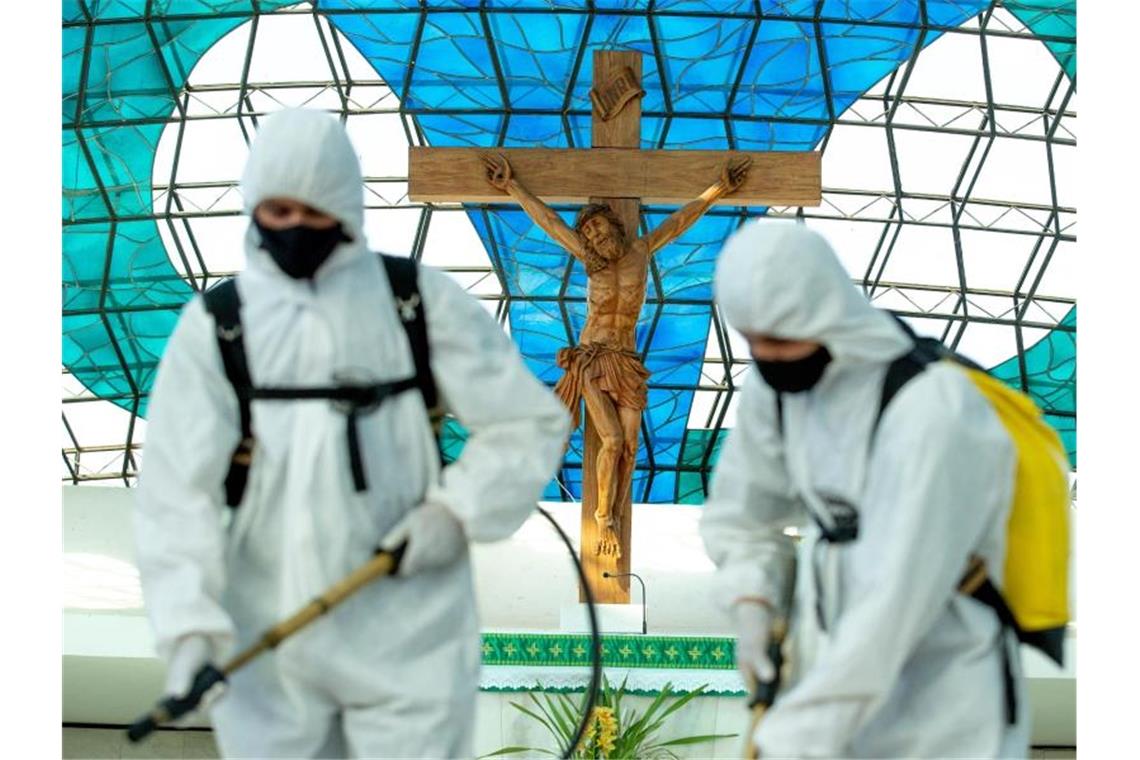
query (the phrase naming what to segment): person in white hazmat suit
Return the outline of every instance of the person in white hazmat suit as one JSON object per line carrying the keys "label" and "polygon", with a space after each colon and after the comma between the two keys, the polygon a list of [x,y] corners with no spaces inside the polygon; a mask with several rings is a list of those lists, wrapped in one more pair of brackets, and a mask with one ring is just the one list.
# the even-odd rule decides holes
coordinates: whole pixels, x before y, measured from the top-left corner
{"label": "person in white hazmat suit", "polygon": [[[955,591],[972,553],[982,556],[993,574],[1003,567],[1006,522],[1015,474],[1015,450],[999,420],[963,372],[944,362],[928,368],[899,391],[871,436],[889,363],[910,351],[913,341],[890,315],[869,305],[823,236],[795,222],[763,220],[745,226],[727,242],[718,263],[714,288],[724,319],[748,341],[756,365],[743,387],[736,424],[725,444],[701,521],[702,539],[717,568],[717,595],[738,628],[737,663],[747,678],[771,681],[775,670],[768,654],[774,621],[790,618],[787,681],[752,738],[761,758],[876,758],[1025,757],[1028,738],[1027,710],[1015,636],[1004,632],[993,609]],[[1020,708],[1012,725],[1006,710],[1004,662]],[[798,547],[784,530],[790,526],[804,533]],[[854,515],[856,534],[840,537],[836,531],[851,528]]]}
{"label": "person in white hazmat suit", "polygon": [[[372,557],[376,549],[408,541],[398,577],[375,581],[289,640],[232,676],[225,693],[208,710],[225,757],[464,757],[473,754],[473,722],[480,658],[479,635],[467,543],[506,539],[532,514],[542,489],[556,471],[568,433],[568,415],[550,391],[528,372],[509,338],[477,301],[442,272],[418,268],[433,374],[445,404],[471,433],[459,459],[442,470],[423,398],[416,392],[400,393],[359,418],[359,437],[368,488],[355,490],[346,452],[345,415],[326,400],[252,400],[252,425],[257,442],[243,500],[229,520],[222,485],[239,437],[237,397],[224,372],[213,321],[199,296],[189,302],[164,353],[150,403],[146,452],[138,490],[135,526],[140,575],[159,654],[168,665],[167,694],[184,695],[201,665],[223,660]],[[245,238],[247,265],[236,279],[250,376],[257,386],[331,386],[343,374],[383,381],[412,376],[414,360],[380,258],[369,250],[363,230],[363,188],[360,164],[342,125],[330,114],[290,109],[263,121],[240,184],[252,222]]]}

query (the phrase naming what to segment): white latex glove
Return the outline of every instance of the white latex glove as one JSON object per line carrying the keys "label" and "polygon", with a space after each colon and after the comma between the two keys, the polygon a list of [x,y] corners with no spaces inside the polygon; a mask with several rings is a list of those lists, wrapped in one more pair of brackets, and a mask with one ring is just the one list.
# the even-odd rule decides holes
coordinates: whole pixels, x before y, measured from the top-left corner
{"label": "white latex glove", "polygon": [[736,654],[737,665],[750,689],[756,681],[765,682],[773,680],[776,675],[775,667],[768,655],[775,615],[767,604],[751,600],[741,600],[732,605],[731,612],[737,633]]}
{"label": "white latex glove", "polygon": [[402,543],[407,541],[407,547],[399,566],[398,576],[410,576],[422,571],[441,567],[449,564],[458,558],[465,549],[467,541],[462,524],[447,507],[431,502],[427,502],[409,512],[381,541],[380,546],[384,551],[393,551]]}
{"label": "white latex glove", "polygon": [[189,635],[176,640],[167,667],[165,693],[170,696],[182,697],[189,691],[197,674],[202,667],[210,662],[213,654],[211,645],[208,638],[202,635]]}

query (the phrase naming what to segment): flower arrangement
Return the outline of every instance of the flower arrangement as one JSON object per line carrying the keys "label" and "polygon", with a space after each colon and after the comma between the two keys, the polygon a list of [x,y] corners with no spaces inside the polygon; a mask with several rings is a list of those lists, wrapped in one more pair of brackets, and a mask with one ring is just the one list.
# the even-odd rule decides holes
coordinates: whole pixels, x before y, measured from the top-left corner
{"label": "flower arrangement", "polygon": [[[643,758],[672,760],[678,757],[670,748],[710,742],[720,738],[732,738],[737,734],[696,735],[660,741],[658,735],[669,717],[693,699],[703,694],[707,683],[681,696],[673,696],[671,684],[667,684],[640,716],[637,709],[622,706],[622,699],[626,692],[626,680],[616,689],[603,677],[603,688],[593,709],[587,729],[571,757],[584,760]],[[483,757],[489,757],[528,752],[560,758],[575,737],[586,695],[576,698],[566,694],[541,694],[541,700],[533,693],[529,693],[530,706],[511,701],[511,705],[529,718],[543,724],[554,741],[554,748],[508,746]]]}

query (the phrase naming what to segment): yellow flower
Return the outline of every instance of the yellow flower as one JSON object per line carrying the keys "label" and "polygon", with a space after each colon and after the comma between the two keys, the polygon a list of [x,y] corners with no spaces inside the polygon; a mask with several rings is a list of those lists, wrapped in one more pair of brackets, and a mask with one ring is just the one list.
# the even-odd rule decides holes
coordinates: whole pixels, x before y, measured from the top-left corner
{"label": "yellow flower", "polygon": [[596,720],[593,719],[593,713],[592,718],[588,724],[579,744],[579,748],[589,747],[592,745],[597,728]]}
{"label": "yellow flower", "polygon": [[591,730],[596,726],[596,746],[601,750],[603,757],[609,757],[609,753],[613,751],[617,734],[617,720],[612,707],[595,707],[593,711],[593,718],[591,722]]}

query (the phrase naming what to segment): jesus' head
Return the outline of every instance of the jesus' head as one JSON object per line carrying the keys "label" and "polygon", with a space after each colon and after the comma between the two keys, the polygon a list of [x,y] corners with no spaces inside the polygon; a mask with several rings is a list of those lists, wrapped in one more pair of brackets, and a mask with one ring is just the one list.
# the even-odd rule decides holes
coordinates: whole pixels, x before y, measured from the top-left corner
{"label": "jesus' head", "polygon": [[580,210],[574,227],[582,237],[587,247],[605,259],[611,261],[620,258],[625,246],[625,236],[622,222],[607,204],[589,204]]}

